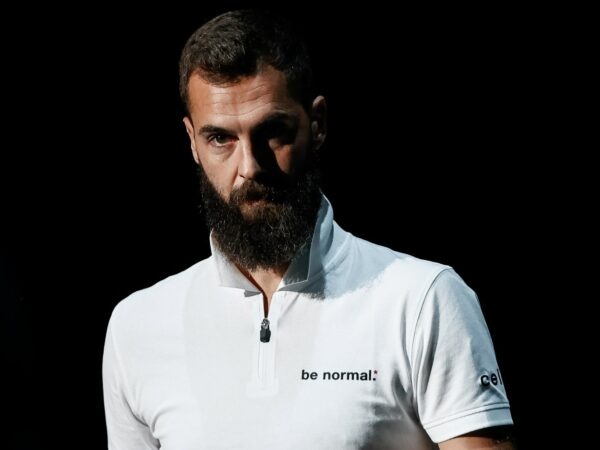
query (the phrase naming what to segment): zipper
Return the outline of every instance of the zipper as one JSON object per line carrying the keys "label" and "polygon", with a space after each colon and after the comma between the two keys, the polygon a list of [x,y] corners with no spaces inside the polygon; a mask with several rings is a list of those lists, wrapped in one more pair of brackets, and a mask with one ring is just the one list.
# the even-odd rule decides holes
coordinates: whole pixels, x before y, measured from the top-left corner
{"label": "zipper", "polygon": [[260,342],[264,343],[269,342],[271,333],[269,326],[271,326],[267,317],[266,317],[262,319],[260,333]]}
{"label": "zipper", "polygon": [[260,342],[266,343],[270,341],[270,337],[271,333],[270,329],[270,325],[268,317],[268,304],[266,296],[263,293],[263,313],[264,317],[262,320],[260,330]]}
{"label": "zipper", "polygon": [[255,322],[259,329],[259,340],[254,343],[253,348],[254,352],[251,378],[248,383],[247,388],[247,394],[251,397],[266,397],[274,395],[278,392],[278,382],[275,369],[275,354],[277,342],[273,333],[277,333],[278,313],[277,309],[271,313],[266,297],[262,296],[263,304],[259,303],[255,305],[254,314],[254,318],[258,323]]}

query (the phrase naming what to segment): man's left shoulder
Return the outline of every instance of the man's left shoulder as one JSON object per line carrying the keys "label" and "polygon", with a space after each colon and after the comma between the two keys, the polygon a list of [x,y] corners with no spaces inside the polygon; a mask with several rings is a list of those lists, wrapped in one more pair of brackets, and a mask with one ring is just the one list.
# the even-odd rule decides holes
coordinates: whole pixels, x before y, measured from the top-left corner
{"label": "man's left shoulder", "polygon": [[361,270],[374,271],[378,272],[380,279],[394,282],[408,283],[423,287],[428,287],[435,279],[439,274],[447,270],[452,270],[450,266],[436,262],[416,257],[409,254],[394,250],[388,247],[371,242],[354,236],[354,258],[357,264],[361,266]]}

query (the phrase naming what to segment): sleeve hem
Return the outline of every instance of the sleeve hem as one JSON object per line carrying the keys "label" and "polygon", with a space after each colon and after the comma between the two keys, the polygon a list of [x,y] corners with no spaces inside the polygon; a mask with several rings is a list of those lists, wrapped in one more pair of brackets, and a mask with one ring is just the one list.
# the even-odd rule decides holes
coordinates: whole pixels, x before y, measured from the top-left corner
{"label": "sleeve hem", "polygon": [[505,404],[487,406],[485,409],[480,408],[466,412],[458,416],[443,421],[427,425],[423,425],[432,440],[437,443],[474,431],[495,426],[512,425],[513,421],[510,412],[509,406]]}

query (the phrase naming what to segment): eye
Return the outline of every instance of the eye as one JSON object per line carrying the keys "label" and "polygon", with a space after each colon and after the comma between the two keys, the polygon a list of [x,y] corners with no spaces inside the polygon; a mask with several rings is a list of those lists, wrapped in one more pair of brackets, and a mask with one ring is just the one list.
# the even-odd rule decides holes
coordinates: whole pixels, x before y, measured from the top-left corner
{"label": "eye", "polygon": [[283,146],[293,143],[296,137],[296,129],[288,126],[284,124],[274,124],[263,131],[263,137],[269,142],[272,147],[276,147]]}
{"label": "eye", "polygon": [[209,136],[208,141],[211,144],[217,147],[221,147],[225,146],[229,144],[233,141],[233,137],[228,135],[222,134],[216,134]]}

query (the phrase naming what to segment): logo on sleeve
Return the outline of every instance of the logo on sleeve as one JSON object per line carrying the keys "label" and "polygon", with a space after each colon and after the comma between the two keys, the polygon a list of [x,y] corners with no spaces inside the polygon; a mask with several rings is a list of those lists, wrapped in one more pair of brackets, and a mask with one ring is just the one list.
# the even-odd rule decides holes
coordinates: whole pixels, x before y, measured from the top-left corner
{"label": "logo on sleeve", "polygon": [[498,367],[495,371],[486,371],[480,376],[479,380],[479,384],[484,387],[488,387],[491,385],[497,386],[498,385],[503,385],[503,381]]}

